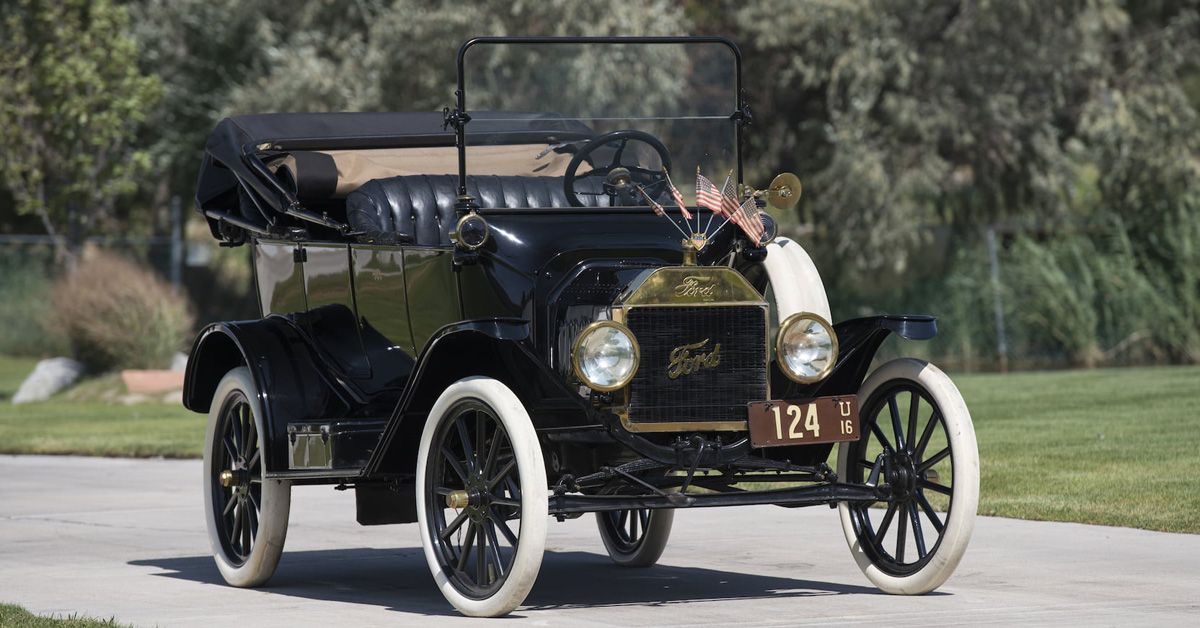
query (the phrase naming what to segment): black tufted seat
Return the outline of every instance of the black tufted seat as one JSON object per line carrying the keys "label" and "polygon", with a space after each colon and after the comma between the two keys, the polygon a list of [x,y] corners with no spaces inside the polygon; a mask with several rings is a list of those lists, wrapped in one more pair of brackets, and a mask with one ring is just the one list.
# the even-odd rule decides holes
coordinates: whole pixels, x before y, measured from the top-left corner
{"label": "black tufted seat", "polygon": [[[424,246],[450,245],[449,233],[457,222],[455,208],[458,180],[456,175],[413,175],[370,180],[346,197],[347,220],[353,229],[371,240],[408,242]],[[468,191],[480,207],[488,209],[569,207],[563,188],[563,177],[503,176],[470,176],[468,180]],[[599,193],[601,189],[599,177],[578,179],[575,186],[581,201],[590,206],[607,205],[609,199],[602,195],[588,195],[583,192]]]}

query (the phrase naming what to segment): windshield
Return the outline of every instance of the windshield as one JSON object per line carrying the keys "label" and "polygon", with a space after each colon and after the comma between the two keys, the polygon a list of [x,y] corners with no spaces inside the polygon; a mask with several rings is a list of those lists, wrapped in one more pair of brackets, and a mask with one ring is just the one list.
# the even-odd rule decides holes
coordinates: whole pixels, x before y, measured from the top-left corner
{"label": "windshield", "polygon": [[466,177],[506,174],[503,164],[488,155],[499,144],[522,147],[535,164],[532,176],[564,177],[574,156],[586,153],[575,168],[576,190],[583,205],[621,205],[644,204],[639,193],[618,200],[604,184],[616,169],[632,170],[634,189],[644,184],[659,200],[667,198],[662,189],[652,189],[650,173],[659,172],[669,163],[669,174],[689,205],[693,203],[696,168],[718,181],[737,168],[738,56],[731,44],[722,40],[561,40],[478,40],[466,46],[460,59],[464,109],[472,117],[465,127]]}

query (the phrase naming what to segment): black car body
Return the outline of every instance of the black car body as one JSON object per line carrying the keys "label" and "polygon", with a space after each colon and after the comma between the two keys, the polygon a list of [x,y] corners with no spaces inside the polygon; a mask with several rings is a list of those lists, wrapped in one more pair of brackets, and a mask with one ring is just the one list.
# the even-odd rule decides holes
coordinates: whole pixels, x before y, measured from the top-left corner
{"label": "black car body", "polygon": [[[485,377],[511,390],[527,412],[545,468],[548,513],[561,519],[587,512],[636,513],[681,507],[771,503],[782,505],[899,503],[917,498],[894,493],[897,460],[882,454],[846,479],[825,463],[835,442],[754,444],[748,428],[748,408],[758,401],[831,399],[861,406],[863,430],[887,402],[857,398],[878,347],[889,334],[924,340],[936,332],[932,316],[883,316],[847,320],[832,326],[834,355],[817,378],[786,373],[777,354],[782,315],[780,276],[765,260],[795,254],[800,245],[769,233],[756,241],[732,225],[715,230],[681,217],[702,209],[674,206],[657,171],[671,170],[679,180],[701,166],[729,169],[740,182],[742,132],[751,119],[741,86],[740,56],[732,43],[719,38],[582,39],[486,38],[469,41],[459,52],[457,103],[442,113],[262,114],[223,119],[209,139],[198,183],[197,206],[220,243],[250,249],[262,318],[212,324],[199,333],[188,364],[183,404],[195,411],[219,414],[223,377],[244,367],[258,468],[243,451],[220,452],[222,418],[217,421],[210,492],[233,522],[216,515],[214,551],[228,553],[232,570],[254,557],[240,535],[260,535],[262,511],[248,511],[237,524],[239,485],[255,494],[247,473],[268,484],[336,484],[356,489],[360,524],[413,522],[420,518],[421,441],[439,397],[456,382]],[[641,100],[618,116],[571,109],[581,96],[563,96],[557,107],[538,110],[533,95],[507,102],[490,66],[494,57],[524,66],[586,58],[575,51],[613,55],[627,71],[637,47],[652,51],[645,58],[674,55],[693,64],[680,102],[699,100],[666,117]],[[616,324],[634,336],[635,372],[620,386],[589,385],[578,369],[581,334],[599,324]],[[516,604],[469,606],[499,595],[516,542],[477,578],[451,582],[467,601],[454,604],[468,614],[497,614]],[[462,506],[505,521],[518,517],[496,511],[520,494],[514,488],[486,506]],[[438,550],[460,563],[488,551],[468,543]],[[470,484],[443,492],[448,504],[477,498]],[[776,490],[738,490],[746,478],[779,483]],[[656,82],[651,69],[630,74],[644,91]],[[610,171],[590,177],[575,168],[607,161]],[[657,186],[645,201],[627,186]],[[496,526],[486,521],[477,527],[481,539]],[[228,441],[252,442],[236,428]],[[651,147],[636,154],[625,149],[638,142]],[[665,217],[649,209],[653,201],[665,205]],[[547,89],[536,75],[523,85]],[[698,230],[707,238],[680,238]]]}

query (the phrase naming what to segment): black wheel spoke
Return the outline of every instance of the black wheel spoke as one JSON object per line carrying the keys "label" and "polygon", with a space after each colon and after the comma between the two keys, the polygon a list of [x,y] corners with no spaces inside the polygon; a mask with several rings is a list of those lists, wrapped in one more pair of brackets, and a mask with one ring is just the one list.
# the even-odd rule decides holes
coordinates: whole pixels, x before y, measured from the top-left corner
{"label": "black wheel spoke", "polygon": [[922,473],[926,471],[930,468],[950,455],[951,451],[948,445],[947,446],[926,460],[920,463],[917,467],[917,471]]}
{"label": "black wheel spoke", "polygon": [[462,464],[447,447],[443,446],[441,450],[442,457],[464,484],[467,482],[468,476],[468,472],[462,465]]}
{"label": "black wheel spoke", "polygon": [[493,436],[483,467],[483,476],[488,478],[494,469],[501,442],[504,438],[504,431],[498,427]]}
{"label": "black wheel spoke", "polygon": [[225,517],[230,515],[237,503],[236,499],[230,497],[224,506],[222,516]]}
{"label": "black wheel spoke", "polygon": [[919,410],[919,405],[920,397],[915,390],[910,392],[910,404],[908,422],[908,428],[906,434],[905,441],[910,447],[909,451],[911,452],[916,434]]}
{"label": "black wheel spoke", "polygon": [[465,522],[469,520],[469,514],[466,510],[459,512],[459,513],[445,529],[438,534],[444,541],[447,540],[457,532]]}
{"label": "black wheel spoke", "polygon": [[648,531],[650,514],[650,510],[648,509],[638,510],[639,517],[643,532],[643,535]]}
{"label": "black wheel spoke", "polygon": [[919,558],[923,559],[927,554],[922,525],[921,526],[917,505],[911,501],[908,508],[909,512],[909,516],[913,530],[913,536]]}
{"label": "black wheel spoke", "polygon": [[927,480],[921,480],[919,484],[921,488],[928,489],[948,496],[952,496],[952,488]]}
{"label": "black wheel spoke", "polygon": [[881,520],[878,528],[875,534],[875,540],[876,544],[882,544],[883,540],[896,512],[897,506],[895,503],[890,503],[883,518]]}
{"label": "black wheel spoke", "polygon": [[493,505],[497,505],[515,508],[520,508],[520,502],[514,499],[496,497],[492,497],[491,501]]}
{"label": "black wheel spoke", "polygon": [[[488,480],[487,487],[489,491],[493,491],[500,482],[510,479],[509,475],[512,472],[516,465],[515,456],[507,462],[496,474]],[[519,498],[519,493],[513,496]]]}
{"label": "black wheel spoke", "polygon": [[473,545],[476,534],[476,524],[472,521],[469,525],[462,544],[460,548],[460,552],[457,561],[457,567],[458,571],[465,571],[466,565],[470,550]]}
{"label": "black wheel spoke", "polygon": [[485,586],[488,582],[487,571],[487,538],[485,533],[483,524],[478,524],[478,528],[476,534],[475,559],[476,584]]}
{"label": "black wheel spoke", "polygon": [[470,437],[467,428],[463,419],[460,416],[455,422],[459,437],[462,447],[468,472],[475,472],[475,466],[471,463],[474,459],[474,452]]}
{"label": "black wheel spoke", "polygon": [[926,497],[922,492],[918,491],[917,496],[917,501],[936,531],[940,534],[944,531],[944,526],[936,512]]}
{"label": "black wheel spoke", "polygon": [[905,439],[903,430],[901,426],[901,420],[896,397],[894,395],[888,398],[888,403],[895,440],[896,451],[901,451],[906,449],[905,444]]}
{"label": "black wheel spoke", "polygon": [[878,420],[871,424],[871,429],[880,442],[885,451],[890,452],[895,451],[890,442],[878,424]]}
{"label": "black wheel spoke", "polygon": [[494,524],[489,520],[483,525],[487,535],[488,546],[490,550],[490,555],[496,571],[497,577],[501,578],[505,576],[505,571]]}
{"label": "black wheel spoke", "polygon": [[908,527],[905,515],[901,514],[897,529],[897,536],[896,551],[894,555],[897,562],[904,563],[904,556],[906,547]]}
{"label": "black wheel spoke", "polygon": [[518,537],[511,529],[506,521],[503,517],[496,516],[494,518],[495,522],[501,533],[512,546],[515,549],[518,544]]}
{"label": "black wheel spoke", "polygon": [[631,543],[635,542],[638,537],[637,533],[639,518],[634,512],[630,512],[630,516],[628,517],[629,523],[629,539]]}
{"label": "black wheel spoke", "polygon": [[913,455],[917,460],[922,457],[934,431],[941,419],[940,414],[935,411],[931,416],[922,434],[917,446],[913,449]]}

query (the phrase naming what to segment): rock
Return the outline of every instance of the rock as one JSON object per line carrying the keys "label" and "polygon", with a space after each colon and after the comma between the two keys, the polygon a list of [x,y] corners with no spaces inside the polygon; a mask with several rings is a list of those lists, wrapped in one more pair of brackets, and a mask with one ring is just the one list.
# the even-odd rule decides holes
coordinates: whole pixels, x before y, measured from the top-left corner
{"label": "rock", "polygon": [[169,370],[182,372],[185,371],[189,355],[179,352],[173,356]]}
{"label": "rock", "polygon": [[75,383],[84,372],[83,364],[75,360],[64,357],[42,359],[22,383],[12,399],[12,404],[18,404],[44,400]]}
{"label": "rock", "polygon": [[123,370],[120,374],[128,392],[134,395],[158,395],[175,390],[181,390],[183,386],[185,373],[179,371],[167,370]]}

